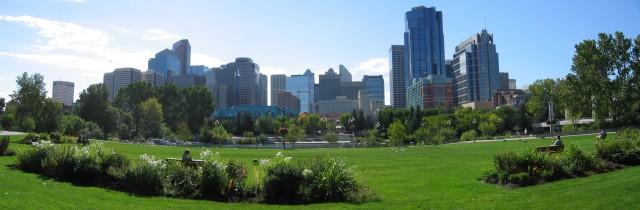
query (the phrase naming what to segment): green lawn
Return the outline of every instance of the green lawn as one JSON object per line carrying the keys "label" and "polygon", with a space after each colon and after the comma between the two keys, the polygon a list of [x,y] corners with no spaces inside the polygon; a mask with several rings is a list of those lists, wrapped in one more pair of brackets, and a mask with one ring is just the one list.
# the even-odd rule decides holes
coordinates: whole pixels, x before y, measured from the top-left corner
{"label": "green lawn", "polygon": [[[508,189],[476,181],[483,173],[492,168],[493,154],[511,151],[518,151],[524,148],[551,144],[551,139],[534,139],[526,141],[504,141],[479,143],[467,143],[433,146],[407,147],[404,152],[396,152],[396,148],[342,149],[299,149],[283,151],[279,149],[228,149],[206,148],[219,153],[224,158],[230,157],[241,160],[250,167],[248,172],[252,172],[251,160],[273,157],[280,150],[286,156],[291,156],[295,159],[308,159],[317,155],[325,155],[346,157],[349,163],[355,166],[356,177],[380,196],[383,201],[358,205],[338,203],[301,206],[281,206],[241,203],[222,203],[200,200],[187,200],[158,197],[142,197],[121,192],[93,187],[76,186],[16,170],[9,169],[6,165],[14,161],[16,157],[0,157],[0,208],[15,209],[84,209],[125,209],[135,208],[149,209],[208,208],[238,209],[283,208],[340,209],[351,208],[374,209],[422,209],[429,208],[460,209],[520,209],[524,208],[543,209],[640,209],[640,205],[636,200],[640,195],[640,167],[634,167],[594,176],[564,180],[526,188]],[[161,158],[180,156],[185,147],[145,146],[108,142],[104,142],[106,146],[111,147],[133,159],[144,153]],[[589,152],[594,151],[595,135],[563,137],[565,144],[577,143]],[[196,157],[204,148],[192,148],[192,154]],[[26,148],[26,145],[11,144],[13,149]],[[615,139],[615,133],[608,138]]]}

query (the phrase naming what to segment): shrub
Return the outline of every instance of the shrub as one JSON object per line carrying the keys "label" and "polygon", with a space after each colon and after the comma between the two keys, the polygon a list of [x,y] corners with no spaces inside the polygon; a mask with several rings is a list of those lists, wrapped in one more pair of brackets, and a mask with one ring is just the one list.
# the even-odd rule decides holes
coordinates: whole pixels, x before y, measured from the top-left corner
{"label": "shrub", "polygon": [[16,153],[9,148],[10,142],[10,137],[8,136],[3,136],[1,141],[0,144],[0,156],[12,156]]}
{"label": "shrub", "polygon": [[124,174],[121,187],[125,189],[133,191],[139,193],[149,195],[161,195],[163,191],[163,186],[162,171],[166,166],[164,162],[160,160],[158,160],[153,156],[149,156],[146,154],[139,156],[139,161],[131,167],[127,168]]}
{"label": "shrub", "polygon": [[247,171],[241,161],[229,160],[226,164],[226,168],[225,168],[228,179],[228,183],[227,187],[225,191],[226,197],[231,201],[238,201],[245,196],[245,182],[247,175]]}
{"label": "shrub", "polygon": [[595,155],[596,154],[588,154],[581,148],[574,144],[568,144],[564,150],[561,155],[561,164],[565,172],[576,175],[585,175],[590,172],[597,172],[601,170],[599,162]]}
{"label": "shrub", "polygon": [[49,141],[51,140],[49,135],[44,133],[42,133],[38,135],[38,139],[41,140]]}
{"label": "shrub", "polygon": [[527,186],[534,185],[537,183],[537,179],[534,177],[530,176],[530,174],[525,172],[521,172],[519,173],[513,174],[508,176],[507,182],[509,183],[516,184],[522,186]]}
{"label": "shrub", "polygon": [[16,167],[22,170],[30,172],[39,173],[43,173],[43,162],[51,152],[53,152],[55,149],[54,145],[48,141],[42,141],[35,143],[33,147],[29,149],[18,152]]}
{"label": "shrub", "polygon": [[268,139],[268,138],[265,134],[261,134],[257,137],[257,141],[261,144],[263,144],[263,145],[267,143]]}
{"label": "shrub", "polygon": [[54,142],[55,143],[62,143],[60,142],[61,136],[61,134],[57,132],[52,132],[48,134],[50,135],[49,136],[50,140]]}
{"label": "shrub", "polygon": [[573,124],[567,124],[562,127],[562,132],[571,132],[580,131],[581,129],[577,126]]}
{"label": "shrub", "polygon": [[617,133],[617,138],[621,139],[632,140],[640,140],[640,129],[630,128],[621,128]]}
{"label": "shrub", "polygon": [[297,203],[301,202],[303,197],[300,191],[304,180],[302,170],[298,167],[288,164],[280,164],[270,167],[266,170],[266,174],[264,178],[264,185],[265,201],[268,203]]}
{"label": "shrub", "polygon": [[435,145],[442,144],[448,142],[454,142],[458,141],[455,138],[455,131],[452,129],[448,128],[444,128],[439,130],[438,130],[434,137],[427,140],[427,144],[431,144]]}
{"label": "shrub", "polygon": [[347,165],[345,159],[341,158],[318,157],[311,160],[306,166],[313,174],[313,178],[309,181],[308,188],[304,190],[306,199],[310,202],[341,202],[348,201],[349,192],[354,191],[358,191],[359,187],[353,175],[352,168]]}
{"label": "shrub", "polygon": [[216,161],[207,160],[202,168],[202,177],[201,192],[205,197],[217,200],[222,200],[228,181],[226,174],[226,166],[222,163],[216,160]]}
{"label": "shrub", "polygon": [[61,136],[59,142],[60,143],[75,143],[77,142],[77,138],[72,136],[68,136],[64,135],[66,136]]}
{"label": "shrub", "polygon": [[463,133],[460,138],[461,141],[468,141],[477,140],[478,135],[476,131],[474,130],[470,130]]}
{"label": "shrub", "polygon": [[495,124],[490,122],[481,122],[478,126],[478,128],[481,132],[483,136],[491,136],[495,133],[497,129]]}
{"label": "shrub", "polygon": [[22,140],[20,142],[24,143],[25,144],[31,144],[33,142],[37,142],[39,137],[34,133],[28,133],[28,134],[24,136]]}
{"label": "shrub", "polygon": [[253,144],[257,143],[252,139],[248,138],[242,138],[238,140],[237,139],[236,144],[241,145],[246,145]]}
{"label": "shrub", "polygon": [[528,148],[519,153],[511,152],[500,154],[494,156],[494,163],[496,172],[498,175],[499,182],[503,184],[511,183],[516,184],[523,184],[527,185],[532,183],[527,182],[519,183],[513,183],[512,180],[521,181],[528,181],[523,179],[522,175],[516,175],[522,177],[510,178],[510,176],[521,173],[527,173],[531,179],[541,179],[549,181],[561,177],[566,173],[564,173],[560,164],[545,153],[539,153],[533,148]]}
{"label": "shrub", "polygon": [[172,197],[178,197],[193,198],[198,196],[200,187],[200,179],[198,171],[192,167],[187,166],[180,162],[173,161],[166,164],[166,169],[162,171],[164,171],[163,189],[164,195]]}
{"label": "shrub", "polygon": [[613,161],[613,156],[616,154],[625,153],[623,152],[628,151],[634,148],[636,143],[634,141],[624,140],[612,140],[610,141],[600,142],[596,146],[596,154],[601,158],[605,160]]}

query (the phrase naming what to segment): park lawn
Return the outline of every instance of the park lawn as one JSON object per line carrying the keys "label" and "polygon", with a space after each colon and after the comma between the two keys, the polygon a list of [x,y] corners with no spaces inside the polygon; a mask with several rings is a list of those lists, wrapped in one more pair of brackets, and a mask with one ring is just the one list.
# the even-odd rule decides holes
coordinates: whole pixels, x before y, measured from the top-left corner
{"label": "park lawn", "polygon": [[[640,209],[640,205],[635,199],[640,197],[640,167],[632,167],[594,176],[570,179],[525,188],[509,189],[484,183],[477,180],[484,172],[493,168],[493,155],[509,151],[519,151],[525,148],[551,144],[551,139],[543,139],[466,143],[431,146],[407,147],[404,152],[398,152],[397,148],[335,149],[229,149],[189,147],[195,158],[205,149],[220,153],[222,159],[231,158],[241,160],[247,165],[250,175],[255,167],[250,160],[274,157],[278,151],[297,160],[305,160],[321,155],[345,157],[349,164],[353,165],[356,177],[378,194],[382,201],[357,205],[340,203],[318,204],[299,206],[283,206],[243,203],[223,203],[201,200],[189,200],[160,197],[143,197],[106,189],[78,186],[11,169],[6,166],[14,161],[16,157],[0,157],[0,207],[11,209],[71,208],[112,209],[133,208],[147,209],[208,208],[241,209],[287,208],[334,209],[357,208],[367,209],[416,208],[422,209],[426,208],[507,209],[523,208],[546,209]],[[107,147],[111,147],[133,159],[145,153],[159,158],[178,157],[186,147],[146,146],[111,142],[103,142]],[[594,151],[595,135],[563,137],[565,144],[578,144],[589,152]],[[12,148],[22,149],[29,146],[12,144]],[[614,133],[609,139],[616,138]]]}

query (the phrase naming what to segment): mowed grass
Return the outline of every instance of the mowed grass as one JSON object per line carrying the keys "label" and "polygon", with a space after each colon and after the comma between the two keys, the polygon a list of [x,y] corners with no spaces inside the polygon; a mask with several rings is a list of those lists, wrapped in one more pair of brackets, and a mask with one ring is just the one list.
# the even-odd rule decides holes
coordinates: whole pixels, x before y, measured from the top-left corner
{"label": "mowed grass", "polygon": [[[202,200],[189,200],[160,197],[143,197],[101,188],[79,186],[12,169],[6,166],[14,161],[16,157],[0,157],[0,208],[5,209],[158,209],[196,209],[200,208],[245,209],[390,209],[518,209],[526,208],[541,209],[640,209],[640,205],[636,200],[640,195],[640,167],[632,167],[594,176],[570,179],[525,188],[509,189],[484,183],[477,180],[484,172],[493,168],[493,158],[495,154],[511,151],[519,151],[525,148],[551,144],[551,139],[539,139],[451,144],[447,145],[431,146],[407,147],[404,152],[399,152],[396,148],[334,149],[230,149],[183,147],[149,146],[104,142],[107,147],[111,147],[133,159],[145,153],[160,158],[179,157],[185,148],[189,148],[195,157],[205,149],[220,153],[222,159],[231,158],[243,161],[252,175],[255,166],[251,164],[251,160],[274,157],[276,152],[280,152],[297,160],[305,160],[321,155],[345,157],[354,168],[356,177],[378,194],[382,201],[357,205],[341,203],[319,204],[299,206],[288,206],[242,203],[224,203]],[[594,151],[595,135],[563,137],[565,144],[578,144],[589,152]],[[13,149],[23,149],[29,146],[12,144]],[[609,139],[615,138],[615,134],[611,134]]]}

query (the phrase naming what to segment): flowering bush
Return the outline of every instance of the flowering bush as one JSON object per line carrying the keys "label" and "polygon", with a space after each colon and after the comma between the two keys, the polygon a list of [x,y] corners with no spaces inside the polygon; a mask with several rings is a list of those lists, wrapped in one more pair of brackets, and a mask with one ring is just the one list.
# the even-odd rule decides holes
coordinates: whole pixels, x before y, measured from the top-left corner
{"label": "flowering bush", "polygon": [[266,169],[266,173],[263,182],[264,189],[265,193],[264,198],[267,203],[298,203],[303,201],[303,195],[301,189],[304,179],[301,168],[297,165],[291,163],[292,157],[284,157],[281,152],[278,152],[273,160],[266,159],[260,160],[260,165]]}
{"label": "flowering bush", "polygon": [[166,164],[162,161],[157,159],[153,156],[149,156],[146,154],[144,154],[139,157],[138,163],[129,168],[125,171],[124,176],[122,180],[122,187],[129,190],[143,194],[152,195],[160,195],[163,193],[163,189],[162,170],[166,169]]}
{"label": "flowering bush", "polygon": [[228,180],[226,172],[226,165],[219,160],[219,152],[212,156],[212,152],[208,150],[204,150],[200,155],[201,159],[206,160],[201,170],[202,176],[201,193],[206,197],[211,199],[220,200],[224,198],[225,191]]}
{"label": "flowering bush", "polygon": [[200,171],[192,167],[187,167],[182,163],[173,161],[166,164],[166,170],[163,170],[164,174],[163,187],[163,194],[172,197],[180,197],[193,198],[198,196],[200,189]]}

